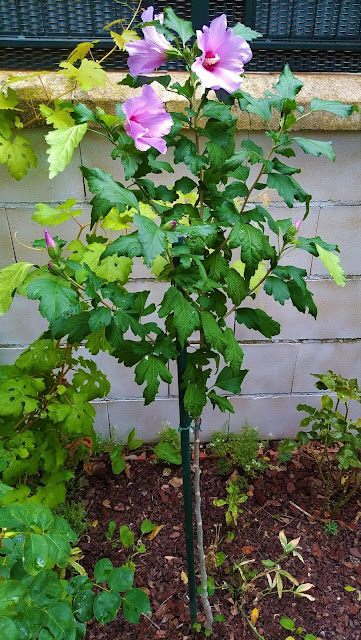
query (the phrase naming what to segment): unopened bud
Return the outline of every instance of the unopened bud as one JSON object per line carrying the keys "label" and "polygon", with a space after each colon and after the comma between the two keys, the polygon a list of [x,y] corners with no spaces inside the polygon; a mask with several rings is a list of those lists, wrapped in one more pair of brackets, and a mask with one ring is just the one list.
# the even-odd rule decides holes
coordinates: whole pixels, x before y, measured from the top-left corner
{"label": "unopened bud", "polygon": [[163,225],[163,229],[166,231],[170,231],[175,229],[177,225],[177,223],[175,220],[167,222]]}

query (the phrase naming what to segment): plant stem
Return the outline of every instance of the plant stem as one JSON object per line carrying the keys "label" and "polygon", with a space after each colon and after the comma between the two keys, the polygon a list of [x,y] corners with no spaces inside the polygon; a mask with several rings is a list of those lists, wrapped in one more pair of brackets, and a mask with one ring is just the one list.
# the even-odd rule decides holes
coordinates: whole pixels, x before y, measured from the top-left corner
{"label": "plant stem", "polygon": [[194,557],[193,528],[192,493],[191,468],[190,446],[189,429],[191,420],[189,415],[185,409],[184,402],[185,391],[182,385],[183,381],[183,377],[187,364],[187,351],[184,347],[177,359],[179,406],[181,437],[182,468],[183,486],[184,512],[186,545],[188,576],[188,585],[190,616],[192,626],[197,620],[196,586]]}
{"label": "plant stem", "polygon": [[199,561],[201,573],[201,597],[202,603],[206,617],[205,630],[212,631],[213,616],[208,596],[207,583],[206,561],[204,549],[203,530],[201,507],[200,478],[201,475],[199,457],[200,443],[200,419],[198,418],[195,422],[194,456],[194,476],[195,498],[195,509],[197,532],[197,542]]}

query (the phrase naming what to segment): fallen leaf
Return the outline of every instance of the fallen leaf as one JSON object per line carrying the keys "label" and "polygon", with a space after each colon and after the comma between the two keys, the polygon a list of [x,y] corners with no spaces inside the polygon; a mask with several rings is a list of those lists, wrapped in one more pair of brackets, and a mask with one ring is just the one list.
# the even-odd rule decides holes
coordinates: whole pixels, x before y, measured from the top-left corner
{"label": "fallen leaf", "polygon": [[157,525],[150,534],[149,536],[149,540],[153,540],[158,534],[161,530],[161,529],[165,527],[165,525]]}
{"label": "fallen leaf", "polygon": [[171,561],[175,559],[177,557],[173,556],[164,556],[164,557],[167,561]]}
{"label": "fallen leaf", "polygon": [[247,492],[247,496],[249,497],[253,497],[254,493],[254,486],[252,485],[250,485],[248,490]]}
{"label": "fallen leaf", "polygon": [[177,525],[175,525],[171,528],[173,528],[173,530],[177,530],[178,531],[182,529],[182,527]]}
{"label": "fallen leaf", "polygon": [[173,471],[169,468],[165,467],[163,470],[162,474],[164,477],[168,477],[171,473]]}
{"label": "fallen leaf", "polygon": [[94,520],[92,523],[92,527],[95,528],[98,526],[98,520]]}
{"label": "fallen leaf", "polygon": [[150,591],[146,586],[142,586],[140,587],[139,587],[145,594],[149,596],[150,595]]}
{"label": "fallen leaf", "polygon": [[244,555],[248,555],[252,553],[254,551],[254,547],[246,545],[242,547],[241,550]]}
{"label": "fallen leaf", "polygon": [[183,484],[183,479],[175,476],[169,481],[169,485],[173,486],[175,488],[180,488]]}
{"label": "fallen leaf", "polygon": [[131,478],[131,467],[129,463],[127,462],[124,469],[125,476],[126,476],[129,481]]}
{"label": "fallen leaf", "polygon": [[236,468],[229,477],[227,481],[227,485],[228,484],[232,482],[236,482],[236,481],[239,476],[239,474]]}
{"label": "fallen leaf", "polygon": [[235,603],[231,608],[230,611],[232,616],[235,616],[239,614],[238,607]]}
{"label": "fallen leaf", "polygon": [[110,510],[111,506],[109,499],[106,499],[102,501],[102,505]]}
{"label": "fallen leaf", "polygon": [[254,608],[251,613],[250,619],[252,624],[255,625],[259,616],[259,610],[256,608]]}
{"label": "fallen leaf", "polygon": [[187,574],[183,571],[181,573],[181,579],[185,585],[188,585],[188,578]]}

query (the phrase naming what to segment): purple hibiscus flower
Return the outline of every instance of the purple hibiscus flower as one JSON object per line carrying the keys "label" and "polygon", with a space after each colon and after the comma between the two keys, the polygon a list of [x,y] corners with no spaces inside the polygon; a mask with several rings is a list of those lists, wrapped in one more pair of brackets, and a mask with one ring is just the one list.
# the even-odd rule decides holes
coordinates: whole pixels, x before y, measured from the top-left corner
{"label": "purple hibiscus flower", "polygon": [[140,96],[126,100],[122,107],[126,117],[124,125],[128,135],[133,138],[137,149],[144,151],[152,147],[156,148],[162,154],[166,153],[167,147],[163,137],[170,132],[173,122],[171,117],[166,111],[163,103],[150,85],[144,85]]}
{"label": "purple hibiscus flower", "polygon": [[[172,45],[168,41],[162,34],[158,32],[154,26],[149,26],[142,29],[145,40],[128,42],[125,48],[129,54],[128,63],[130,74],[134,76],[141,74],[151,73],[165,62],[167,58],[164,52],[171,49]],[[152,6],[143,12],[141,17],[143,22],[150,22],[157,19],[162,24],[164,18],[163,14],[158,14],[153,17],[154,10]]]}
{"label": "purple hibiscus flower", "polygon": [[209,27],[204,26],[202,31],[197,31],[197,40],[198,46],[202,53],[192,65],[192,69],[200,80],[203,87],[216,90],[223,89],[229,93],[232,93],[238,89],[242,80],[241,75],[244,70],[244,64],[248,62],[252,57],[252,52],[250,46],[242,37],[234,35],[231,29],[227,27],[227,20],[226,15],[222,15],[212,21]]}

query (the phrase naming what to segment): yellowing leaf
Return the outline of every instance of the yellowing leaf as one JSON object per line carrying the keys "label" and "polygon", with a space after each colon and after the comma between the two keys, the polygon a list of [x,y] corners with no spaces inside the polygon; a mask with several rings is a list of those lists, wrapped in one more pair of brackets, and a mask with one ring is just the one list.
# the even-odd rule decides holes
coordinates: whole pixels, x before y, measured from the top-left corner
{"label": "yellowing leaf", "polygon": [[0,315],[3,315],[9,308],[12,302],[13,294],[16,289],[24,280],[28,271],[32,265],[32,264],[25,262],[19,262],[9,265],[0,271]]}
{"label": "yellowing leaf", "polygon": [[[261,281],[265,274],[267,269],[265,263],[259,263],[258,267],[256,271],[250,280],[250,289],[252,289]],[[237,260],[230,265],[234,269],[243,277],[245,269],[245,264],[241,260]]]}
{"label": "yellowing leaf", "polygon": [[61,71],[59,72],[68,78],[77,82],[83,91],[88,91],[97,86],[105,87],[106,81],[106,73],[99,63],[84,57],[79,68],[77,68],[69,62],[64,62],[60,63]]}
{"label": "yellowing leaf", "polygon": [[159,254],[154,258],[152,262],[152,266],[151,271],[156,277],[158,277],[168,263],[168,260],[167,260]]}
{"label": "yellowing leaf", "polygon": [[72,211],[71,210],[76,203],[76,199],[67,199],[65,203],[54,207],[48,205],[43,203],[37,203],[35,206],[36,210],[32,217],[33,220],[44,226],[54,226],[60,224],[74,216],[78,216],[82,214],[82,210],[79,209]]}
{"label": "yellowing leaf", "polygon": [[122,52],[125,48],[125,45],[129,42],[131,41],[140,40],[140,38],[136,33],[135,31],[129,30],[124,30],[121,35],[113,31],[109,31],[115,43],[119,48]]}
{"label": "yellowing leaf", "polygon": [[87,131],[87,123],[73,126],[69,128],[55,130],[48,133],[45,138],[49,146],[47,153],[49,156],[48,160],[49,164],[49,178],[51,179],[56,176],[59,172],[63,171],[70,162],[73,156],[75,148],[77,147]]}
{"label": "yellowing leaf", "polygon": [[98,520],[94,520],[92,523],[92,527],[95,528],[97,527],[99,523],[98,524]]}
{"label": "yellowing leaf", "polygon": [[15,109],[19,101],[17,95],[16,91],[11,88],[8,88],[7,92],[7,96],[3,91],[0,91],[0,109]]}
{"label": "yellowing leaf", "polygon": [[188,580],[189,582],[187,574],[183,571],[181,573],[181,579],[185,585],[188,585]]}
{"label": "yellowing leaf", "polygon": [[255,625],[259,616],[259,610],[256,608],[254,608],[251,613],[251,617],[250,618],[253,625]]}
{"label": "yellowing leaf", "polygon": [[17,180],[19,180],[25,176],[29,168],[37,166],[37,159],[33,149],[27,139],[18,135],[12,140],[6,140],[0,136],[0,163],[6,164],[11,175]]}
{"label": "yellowing leaf", "polygon": [[339,257],[335,254],[329,251],[325,250],[317,244],[315,245],[319,255],[318,256],[334,280],[337,285],[344,287],[346,283],[345,275],[343,270],[341,266]]}
{"label": "yellowing leaf", "polygon": [[90,42],[82,42],[77,45],[74,50],[72,50],[67,59],[69,63],[72,64],[78,60],[83,60],[85,57],[94,46],[95,43],[99,42],[98,40]]}
{"label": "yellowing leaf", "polygon": [[62,106],[56,105],[55,109],[43,104],[39,108],[41,113],[46,120],[47,124],[53,125],[55,129],[62,129],[71,127],[75,125],[75,122],[71,115],[72,110],[72,106]]}
{"label": "yellowing leaf", "polygon": [[123,256],[119,257],[116,254],[108,257],[101,261],[99,266],[95,267],[94,272],[100,277],[110,282],[117,282],[124,285],[128,280],[129,276],[131,272],[133,263],[131,259]]}
{"label": "yellowing leaf", "polygon": [[149,540],[153,540],[158,534],[165,526],[166,525],[157,525],[150,534],[149,536]]}
{"label": "yellowing leaf", "polygon": [[108,214],[105,217],[101,225],[103,229],[118,230],[129,229],[133,218],[133,215],[127,212],[120,214],[116,207],[112,207]]}

